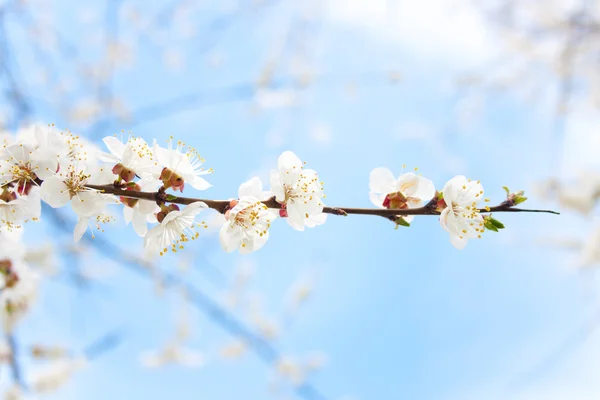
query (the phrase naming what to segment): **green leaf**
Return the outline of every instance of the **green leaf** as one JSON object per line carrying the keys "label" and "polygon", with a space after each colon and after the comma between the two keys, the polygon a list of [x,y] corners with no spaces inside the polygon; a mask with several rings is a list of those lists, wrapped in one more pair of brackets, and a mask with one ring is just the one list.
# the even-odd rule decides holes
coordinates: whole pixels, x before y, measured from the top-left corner
{"label": "green leaf", "polygon": [[489,230],[493,231],[498,233],[499,229],[504,229],[505,227],[501,222],[495,219],[490,216],[488,216],[484,218],[484,227],[488,230]]}
{"label": "green leaf", "polygon": [[438,201],[441,200],[445,199],[444,198],[443,191],[440,191],[438,194]]}
{"label": "green leaf", "polygon": [[396,230],[398,227],[399,226],[410,227],[410,223],[406,221],[403,217],[399,216],[397,216],[394,222],[395,222],[396,226],[395,227]]}
{"label": "green leaf", "polygon": [[490,218],[492,225],[498,229],[503,229],[505,228],[504,224],[497,220],[493,218]]}
{"label": "green leaf", "polygon": [[515,201],[515,205],[521,204],[522,203],[526,201],[527,199],[527,197],[521,196],[517,197],[516,196],[514,203]]}
{"label": "green leaf", "polygon": [[506,193],[507,198],[510,194],[510,191],[508,187],[504,186],[503,185],[503,189],[507,192]]}
{"label": "green leaf", "polygon": [[176,200],[177,198],[177,196],[171,194],[167,194],[166,197],[166,201],[167,201],[171,202]]}

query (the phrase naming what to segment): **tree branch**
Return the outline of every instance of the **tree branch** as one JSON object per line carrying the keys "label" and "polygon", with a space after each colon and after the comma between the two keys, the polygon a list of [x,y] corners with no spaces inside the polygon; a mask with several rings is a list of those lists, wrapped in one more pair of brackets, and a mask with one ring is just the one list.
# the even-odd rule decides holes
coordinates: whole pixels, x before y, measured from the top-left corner
{"label": "tree branch", "polygon": [[[195,198],[177,197],[169,194],[167,200],[167,195],[163,192],[143,192],[130,190],[126,190],[116,185],[86,185],[86,187],[106,193],[129,198],[186,205],[197,202],[204,202],[210,208],[223,214],[229,207],[230,200],[211,200]],[[424,206],[418,208],[396,209],[362,208],[338,207],[324,207],[322,212],[329,214],[345,216],[349,214],[360,215],[370,215],[386,217],[414,215],[440,215],[440,213],[436,208],[437,199],[435,198]],[[479,209],[479,213],[508,212],[547,213],[558,215],[561,213],[552,210],[528,209],[516,208],[506,201],[496,206]],[[281,209],[281,204],[276,201],[274,197],[262,202],[268,207],[272,209]]]}

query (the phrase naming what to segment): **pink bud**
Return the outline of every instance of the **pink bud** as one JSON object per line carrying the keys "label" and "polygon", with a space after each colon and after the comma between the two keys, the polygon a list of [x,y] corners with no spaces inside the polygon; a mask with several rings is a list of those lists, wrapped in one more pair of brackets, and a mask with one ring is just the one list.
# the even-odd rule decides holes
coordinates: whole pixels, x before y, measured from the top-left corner
{"label": "pink bud", "polygon": [[170,178],[170,183],[174,191],[180,190],[178,191],[183,192],[184,186],[184,182],[183,178],[175,174],[172,174]]}
{"label": "pink bud", "polygon": [[231,209],[235,207],[239,202],[238,200],[230,200],[229,207]]}
{"label": "pink bud", "polygon": [[123,165],[119,163],[120,164],[115,165],[112,169],[112,173],[116,175],[120,175],[120,174],[123,170],[124,169]]}
{"label": "pink bud", "polygon": [[123,168],[119,175],[125,182],[129,182],[133,180],[135,177],[136,176],[134,171],[130,169],[126,168]]}

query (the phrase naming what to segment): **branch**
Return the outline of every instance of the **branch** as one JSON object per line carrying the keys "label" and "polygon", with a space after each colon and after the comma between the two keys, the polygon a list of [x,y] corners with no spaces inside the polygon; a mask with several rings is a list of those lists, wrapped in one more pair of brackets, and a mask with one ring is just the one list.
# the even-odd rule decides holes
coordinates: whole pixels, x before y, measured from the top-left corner
{"label": "branch", "polygon": [[[195,198],[179,197],[164,193],[164,191],[152,192],[145,192],[122,189],[119,185],[86,185],[86,187],[106,193],[129,198],[160,202],[167,202],[184,205],[188,205],[197,202],[204,202],[208,207],[217,211],[223,214],[229,208],[230,200],[211,200]],[[337,215],[345,216],[349,214],[362,215],[371,215],[385,217],[391,217],[399,215],[441,215],[437,208],[437,198],[433,198],[427,205],[418,208],[396,209],[364,208],[334,207],[323,207],[323,213]],[[501,205],[479,209],[479,213],[509,212],[548,213],[558,215],[561,213],[551,210],[529,209],[514,208],[507,200],[500,204]],[[272,209],[281,209],[281,205],[273,197],[263,202],[266,206]]]}
{"label": "branch", "polygon": [[8,333],[6,336],[6,340],[10,349],[10,359],[9,364],[13,383],[19,387],[24,389],[26,387],[23,379],[21,367],[19,363],[18,354],[18,346],[15,337],[13,333]]}
{"label": "branch", "polygon": [[[99,236],[93,239],[84,235],[83,239],[95,248],[99,253],[138,274],[147,278],[157,277],[153,274],[158,274],[161,281],[167,284],[183,287],[188,294],[188,298],[193,305],[224,330],[235,337],[239,338],[266,364],[274,367],[282,357],[281,353],[269,342],[256,333],[242,321],[213,299],[201,289],[185,281],[173,273],[160,271],[152,271],[147,268],[147,262],[135,255],[125,252],[117,245]],[[326,400],[326,396],[308,381],[304,382],[295,386],[296,393],[301,397],[307,400]],[[69,223],[65,217],[55,209],[47,207],[50,214],[59,229],[65,232],[70,232]],[[89,348],[85,351],[90,352]],[[110,343],[111,339],[106,341]]]}

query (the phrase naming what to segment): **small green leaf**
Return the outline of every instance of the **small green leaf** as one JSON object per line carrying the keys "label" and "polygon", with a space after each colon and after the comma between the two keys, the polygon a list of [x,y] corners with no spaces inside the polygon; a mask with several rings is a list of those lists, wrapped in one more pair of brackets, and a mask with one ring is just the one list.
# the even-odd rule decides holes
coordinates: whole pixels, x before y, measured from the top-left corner
{"label": "small green leaf", "polygon": [[397,216],[394,222],[395,222],[396,226],[395,227],[396,230],[398,227],[399,226],[410,227],[410,223],[406,221],[403,217],[399,216]]}
{"label": "small green leaf", "polygon": [[503,229],[505,228],[504,224],[497,220],[493,218],[490,218],[492,225],[498,229]]}
{"label": "small green leaf", "polygon": [[526,201],[527,199],[528,198],[523,196],[520,196],[516,197],[514,202],[516,206],[517,205],[520,204]]}
{"label": "small green leaf", "polygon": [[443,191],[440,191],[438,194],[438,201],[441,200],[445,199],[444,198]]}
{"label": "small green leaf", "polygon": [[167,194],[166,197],[166,201],[172,202],[173,201],[177,199],[177,196],[171,194]]}
{"label": "small green leaf", "polygon": [[488,230],[489,230],[493,231],[498,233],[499,229],[504,229],[505,227],[501,222],[495,219],[490,216],[486,216],[484,219],[484,227]]}
{"label": "small green leaf", "polygon": [[506,193],[507,198],[510,194],[510,191],[508,187],[504,186],[503,185],[503,189],[507,192]]}

